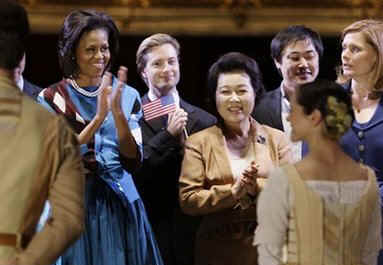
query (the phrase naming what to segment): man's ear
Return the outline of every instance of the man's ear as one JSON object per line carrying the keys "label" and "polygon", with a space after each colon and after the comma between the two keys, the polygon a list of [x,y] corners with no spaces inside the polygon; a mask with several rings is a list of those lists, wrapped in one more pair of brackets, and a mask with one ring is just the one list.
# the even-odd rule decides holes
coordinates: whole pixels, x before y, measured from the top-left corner
{"label": "man's ear", "polygon": [[280,61],[279,63],[276,59],[274,59],[274,63],[277,69],[280,71],[281,65]]}
{"label": "man's ear", "polygon": [[143,80],[147,80],[147,76],[145,72],[146,71],[142,71],[141,73],[141,77]]}

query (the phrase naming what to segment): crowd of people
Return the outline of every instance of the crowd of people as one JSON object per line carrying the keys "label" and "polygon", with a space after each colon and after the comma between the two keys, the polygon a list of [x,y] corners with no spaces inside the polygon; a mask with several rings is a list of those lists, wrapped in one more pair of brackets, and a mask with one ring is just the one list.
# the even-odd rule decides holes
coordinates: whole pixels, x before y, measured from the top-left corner
{"label": "crowd of people", "polygon": [[[383,143],[379,136],[383,129],[383,21],[368,19],[358,21],[346,27],[340,34],[342,51],[337,80],[331,81],[319,78],[319,63],[324,51],[320,35],[304,25],[292,25],[277,33],[270,44],[271,57],[282,79],[280,87],[266,93],[260,66],[255,60],[240,52],[229,52],[216,59],[207,74],[208,109],[204,110],[185,101],[177,89],[180,78],[180,44],[174,37],[164,33],[153,34],[144,39],[137,49],[136,58],[137,71],[147,87],[147,93],[141,97],[135,88],[128,85],[127,67],[120,66],[116,74],[110,72],[119,55],[119,30],[111,17],[104,12],[92,10],[74,10],[66,16],[58,36],[57,50],[62,79],[43,89],[23,79],[26,56],[26,39],[30,30],[27,14],[23,6],[12,0],[3,0],[0,5],[0,153],[2,180],[0,191],[0,265],[207,265],[350,264],[383,265],[382,227],[383,165],[380,160]],[[13,154],[21,149],[29,159],[21,159]]]}

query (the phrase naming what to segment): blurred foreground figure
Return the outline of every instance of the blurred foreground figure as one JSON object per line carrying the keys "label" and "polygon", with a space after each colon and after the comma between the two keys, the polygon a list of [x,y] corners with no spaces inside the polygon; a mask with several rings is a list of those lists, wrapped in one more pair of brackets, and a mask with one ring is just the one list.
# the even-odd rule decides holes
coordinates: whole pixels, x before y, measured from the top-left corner
{"label": "blurred foreground figure", "polygon": [[[29,26],[25,10],[15,2],[5,0],[0,3],[0,155],[1,186],[0,191],[0,264],[15,265],[19,264],[28,265],[44,265],[51,264],[82,232],[83,224],[83,199],[84,179],[76,136],[72,132],[63,119],[48,112],[20,92],[14,80],[14,72],[22,59],[24,53],[23,38],[28,34]],[[51,202],[52,214],[44,228],[38,233],[35,228],[47,199]],[[23,152],[23,157],[18,156],[16,152]]]}

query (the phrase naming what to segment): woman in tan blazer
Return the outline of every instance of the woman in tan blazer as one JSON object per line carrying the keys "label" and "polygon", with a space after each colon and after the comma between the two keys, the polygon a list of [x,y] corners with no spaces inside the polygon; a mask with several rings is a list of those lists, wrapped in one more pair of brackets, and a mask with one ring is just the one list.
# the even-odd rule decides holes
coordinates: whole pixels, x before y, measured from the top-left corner
{"label": "woman in tan blazer", "polygon": [[257,264],[257,250],[251,246],[252,238],[256,224],[256,201],[257,195],[262,186],[263,181],[274,167],[289,161],[290,157],[288,140],[281,131],[260,124],[250,117],[256,101],[260,96],[263,90],[262,78],[257,63],[252,59],[240,53],[227,53],[210,67],[208,78],[208,86],[211,100],[218,119],[218,124],[201,131],[189,137],[185,144],[185,152],[180,179],[180,203],[184,212],[191,215],[199,215],[203,216],[196,238],[195,265],[236,265]]}

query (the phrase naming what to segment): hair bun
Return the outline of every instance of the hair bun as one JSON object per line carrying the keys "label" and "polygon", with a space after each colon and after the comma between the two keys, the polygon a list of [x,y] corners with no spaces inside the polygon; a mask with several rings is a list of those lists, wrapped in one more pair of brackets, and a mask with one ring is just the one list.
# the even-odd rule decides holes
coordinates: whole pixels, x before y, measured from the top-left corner
{"label": "hair bun", "polygon": [[330,137],[338,140],[350,127],[352,123],[352,118],[350,114],[348,114],[348,109],[347,105],[343,102],[338,102],[335,96],[329,96],[327,99],[327,106],[328,112],[325,118],[325,123]]}

